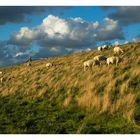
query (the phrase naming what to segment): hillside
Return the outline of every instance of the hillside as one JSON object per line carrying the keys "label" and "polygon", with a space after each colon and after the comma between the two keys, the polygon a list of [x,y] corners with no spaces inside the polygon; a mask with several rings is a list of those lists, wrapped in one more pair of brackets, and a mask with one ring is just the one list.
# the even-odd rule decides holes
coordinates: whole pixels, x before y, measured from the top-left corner
{"label": "hillside", "polygon": [[[4,72],[3,76],[4,80],[0,85],[0,133],[73,133],[140,133],[140,43],[135,44],[136,48],[131,47],[132,43],[121,46],[121,47],[125,52],[122,62],[120,62],[118,66],[112,65],[108,66],[104,64],[101,66],[96,66],[91,70],[83,71],[83,62],[99,54],[102,54],[106,56],[113,56],[113,48],[102,52],[95,50],[67,55],[60,57],[49,58],[46,60],[33,61],[31,67],[27,67],[26,64],[23,64],[5,68],[0,68],[0,71]],[[56,65],[50,68],[46,68],[45,65],[47,62],[51,62]]]}

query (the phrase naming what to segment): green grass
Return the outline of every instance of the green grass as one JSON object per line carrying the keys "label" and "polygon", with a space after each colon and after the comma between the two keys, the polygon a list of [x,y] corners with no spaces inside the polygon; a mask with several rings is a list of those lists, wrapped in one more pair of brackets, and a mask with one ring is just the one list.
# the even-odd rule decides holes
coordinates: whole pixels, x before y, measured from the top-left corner
{"label": "green grass", "polygon": [[53,102],[53,103],[46,99],[35,99],[31,101],[30,100],[26,100],[20,96],[13,96],[11,95],[7,97],[1,97],[0,100],[0,107],[1,105],[0,112],[0,133],[5,133],[3,134],[12,133],[36,133],[57,134],[55,133],[61,134],[65,133],[69,134],[74,133],[112,133],[114,134],[119,133],[136,133],[140,131],[135,127],[135,125],[129,122],[122,118],[120,118],[119,114],[109,116],[106,114],[99,115],[95,115],[94,110],[89,112],[86,111],[81,108],[77,108],[76,106],[70,106],[66,108],[63,107],[58,104],[57,101]]}

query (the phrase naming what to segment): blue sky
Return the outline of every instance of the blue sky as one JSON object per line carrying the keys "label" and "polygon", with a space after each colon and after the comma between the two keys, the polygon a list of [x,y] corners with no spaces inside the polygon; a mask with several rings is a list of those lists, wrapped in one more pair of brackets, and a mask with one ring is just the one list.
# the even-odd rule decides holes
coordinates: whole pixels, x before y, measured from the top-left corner
{"label": "blue sky", "polygon": [[116,41],[123,43],[126,41],[139,40],[140,24],[140,15],[139,17],[140,7],[100,7],[92,6],[84,7],[76,6],[74,7],[0,7],[0,33],[1,31],[0,40],[0,66],[5,66],[22,62],[30,56],[37,58],[53,56],[58,55],[62,55],[67,53],[71,53],[76,51],[85,50],[88,48],[94,48],[100,44],[109,43],[113,43]]}

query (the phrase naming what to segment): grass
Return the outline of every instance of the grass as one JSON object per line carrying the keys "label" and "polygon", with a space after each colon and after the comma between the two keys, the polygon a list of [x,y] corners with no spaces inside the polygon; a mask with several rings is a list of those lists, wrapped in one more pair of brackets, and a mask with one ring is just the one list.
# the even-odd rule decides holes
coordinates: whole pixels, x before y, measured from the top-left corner
{"label": "grass", "polygon": [[[126,51],[122,62],[120,62],[118,66],[112,65],[108,66],[104,64],[101,66],[96,66],[84,72],[83,67],[83,62],[94,57],[95,56],[101,54],[108,56],[113,56],[113,49],[107,50],[100,53],[96,50],[63,56],[64,57],[56,57],[45,60],[37,61],[33,61],[31,67],[28,67],[24,64],[14,66],[5,68],[0,68],[0,71],[4,71],[3,79],[4,77],[4,82],[0,84],[0,133],[45,133],[49,134],[76,133],[114,133],[112,134],[121,133],[140,133],[140,111],[139,107],[140,103],[140,91],[139,93],[140,85],[140,43],[136,43],[137,48],[131,48],[131,43],[120,47]],[[51,62],[57,65],[50,68],[46,68],[45,65],[47,62]]]}

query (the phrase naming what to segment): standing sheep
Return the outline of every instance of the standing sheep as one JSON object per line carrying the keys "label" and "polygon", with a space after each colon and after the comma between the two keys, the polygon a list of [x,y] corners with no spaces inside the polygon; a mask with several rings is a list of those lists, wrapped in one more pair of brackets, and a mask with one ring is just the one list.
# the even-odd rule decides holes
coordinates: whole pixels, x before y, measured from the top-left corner
{"label": "standing sheep", "polygon": [[98,51],[107,50],[109,49],[109,46],[107,45],[102,45],[104,46],[100,46],[98,47]]}
{"label": "standing sheep", "polygon": [[100,47],[102,46],[98,47],[98,51],[102,51],[102,47]]}
{"label": "standing sheep", "polygon": [[49,62],[49,63],[46,64],[46,67],[50,67],[54,65],[53,64]]}
{"label": "standing sheep", "polygon": [[2,70],[1,72],[0,70],[0,74],[3,74]]}
{"label": "standing sheep", "polygon": [[86,71],[86,67],[91,67],[96,65],[100,65],[100,62],[97,60],[92,59],[87,61],[86,61],[83,63],[84,67],[84,71]]}
{"label": "standing sheep", "polygon": [[29,62],[27,62],[27,66],[31,66],[31,63]]}
{"label": "standing sheep", "polygon": [[108,50],[109,48],[109,46],[107,45],[103,45],[102,48],[104,50]]}
{"label": "standing sheep", "polygon": [[119,54],[125,52],[119,47],[114,47],[114,49],[113,50],[115,54]]}
{"label": "standing sheep", "polygon": [[32,58],[30,56],[29,58],[26,62],[27,67],[28,66],[31,66]]}
{"label": "standing sheep", "polygon": [[106,61],[108,66],[111,64],[116,64],[116,66],[117,66],[120,60],[120,58],[115,56],[114,56],[107,58],[107,60]]}
{"label": "standing sheep", "polygon": [[101,55],[98,55],[96,56],[92,59],[99,61],[106,61],[107,58],[105,56]]}

